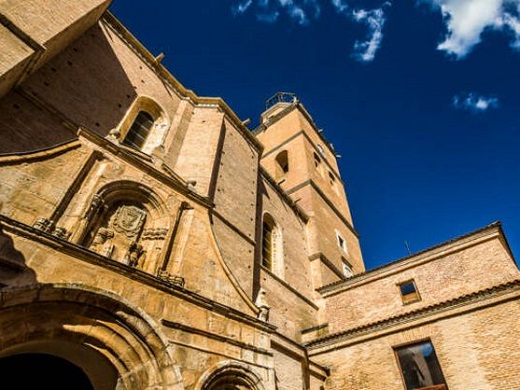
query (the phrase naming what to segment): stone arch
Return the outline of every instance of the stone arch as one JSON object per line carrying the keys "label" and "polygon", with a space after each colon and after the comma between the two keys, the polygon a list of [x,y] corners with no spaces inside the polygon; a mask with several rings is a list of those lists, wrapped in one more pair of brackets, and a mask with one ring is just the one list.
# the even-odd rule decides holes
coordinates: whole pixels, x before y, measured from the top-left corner
{"label": "stone arch", "polygon": [[255,373],[252,370],[250,366],[242,362],[226,360],[219,363],[206,371],[199,379],[194,389],[197,390],[264,390],[265,388],[260,377]]}
{"label": "stone arch", "polygon": [[156,147],[163,145],[167,132],[170,126],[171,122],[166,112],[155,100],[148,96],[142,95],[136,98],[117,128],[118,140],[123,143],[129,132],[140,113],[145,113],[150,117],[153,122],[146,140],[140,149],[143,153],[151,154]]}
{"label": "stone arch", "polygon": [[166,236],[172,225],[171,213],[163,200],[151,189],[139,183],[128,181],[119,181],[109,183],[100,189],[92,198],[90,206],[86,216],[87,224],[81,240],[82,245],[102,255],[122,262],[133,267],[137,267],[149,273],[156,274],[159,266],[160,257],[165,244]]}
{"label": "stone arch", "polygon": [[26,354],[46,354],[67,360],[83,370],[96,390],[122,389],[163,389],[182,390],[183,386],[179,368],[173,358],[173,352],[166,338],[160,331],[160,326],[142,310],[129,304],[114,294],[76,285],[36,285],[29,288],[12,289],[1,292],[0,309],[0,358]]}
{"label": "stone arch", "polygon": [[287,150],[283,150],[276,155],[275,159],[276,163],[275,172],[276,179],[279,179],[285,176],[289,171],[289,154]]}

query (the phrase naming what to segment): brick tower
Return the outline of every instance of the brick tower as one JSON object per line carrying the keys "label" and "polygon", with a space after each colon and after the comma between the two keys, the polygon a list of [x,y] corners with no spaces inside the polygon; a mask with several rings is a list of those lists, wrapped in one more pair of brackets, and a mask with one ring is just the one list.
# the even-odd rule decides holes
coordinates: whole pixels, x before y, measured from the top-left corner
{"label": "brick tower", "polygon": [[295,94],[281,92],[266,101],[266,109],[261,116],[261,124],[254,133],[265,147],[261,160],[261,165],[293,200],[310,217],[307,228],[308,246],[308,254],[316,288],[365,271],[358,236],[354,228],[346,196],[344,185],[339,172],[336,153],[330,143],[326,141],[309,114]]}

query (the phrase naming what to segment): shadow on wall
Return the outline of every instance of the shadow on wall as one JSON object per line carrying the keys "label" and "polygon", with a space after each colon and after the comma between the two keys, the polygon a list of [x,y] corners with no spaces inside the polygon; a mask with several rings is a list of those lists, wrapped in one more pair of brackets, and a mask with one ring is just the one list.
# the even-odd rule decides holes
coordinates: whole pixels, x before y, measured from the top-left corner
{"label": "shadow on wall", "polygon": [[33,284],[37,282],[35,272],[26,266],[26,260],[22,253],[15,248],[12,238],[4,232],[4,229],[0,222],[0,288],[19,284],[23,278],[23,284]]}
{"label": "shadow on wall", "polygon": [[110,42],[116,42],[119,38],[110,30],[97,24],[88,30],[85,34],[29,77],[26,81],[0,99],[0,153],[16,153],[34,151],[51,147],[77,138],[77,129],[81,126],[105,137],[113,127],[117,126],[136,97],[136,92]]}

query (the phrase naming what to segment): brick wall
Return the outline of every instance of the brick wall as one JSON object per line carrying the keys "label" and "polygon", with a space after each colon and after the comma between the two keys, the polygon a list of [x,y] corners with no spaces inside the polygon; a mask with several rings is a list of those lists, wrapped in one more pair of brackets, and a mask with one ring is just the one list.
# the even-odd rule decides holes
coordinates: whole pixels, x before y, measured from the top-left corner
{"label": "brick wall", "polygon": [[516,328],[511,319],[520,316],[520,304],[517,297],[512,301],[505,299],[484,309],[477,309],[453,316],[447,314],[444,318],[422,325],[408,324],[407,329],[402,328],[379,335],[377,331],[373,332],[373,336],[364,339],[352,338],[343,346],[327,353],[313,357],[318,362],[331,368],[331,375],[326,382],[326,389],[335,390],[353,389],[360,390],[374,390],[401,389],[405,388],[397,359],[393,348],[424,340],[430,340],[434,347],[444,376],[450,390],[463,390],[520,389],[520,379],[517,374],[519,369],[520,345]]}
{"label": "brick wall", "polygon": [[[520,274],[516,265],[506,247],[498,228],[494,227],[477,234],[422,254],[404,261],[395,263],[346,282],[340,286],[331,289],[326,293],[330,332],[333,333],[383,319],[454,298],[516,279]],[[421,301],[404,305],[397,284],[411,279],[415,280]]]}

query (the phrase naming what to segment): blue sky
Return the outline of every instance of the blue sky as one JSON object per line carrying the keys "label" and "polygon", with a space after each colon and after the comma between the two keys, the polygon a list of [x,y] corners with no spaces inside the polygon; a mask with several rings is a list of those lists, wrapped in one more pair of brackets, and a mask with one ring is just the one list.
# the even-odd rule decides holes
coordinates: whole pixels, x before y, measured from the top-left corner
{"label": "blue sky", "polygon": [[520,0],[248,0],[132,1],[114,0],[110,9],[153,54],[166,53],[163,63],[181,83],[201,96],[221,96],[242,119],[251,118],[251,128],[255,127],[266,100],[278,91],[295,92],[338,153],[341,173],[368,269],[393,261],[419,251],[475,230],[496,221],[501,221],[514,255],[520,257],[520,71]]}

